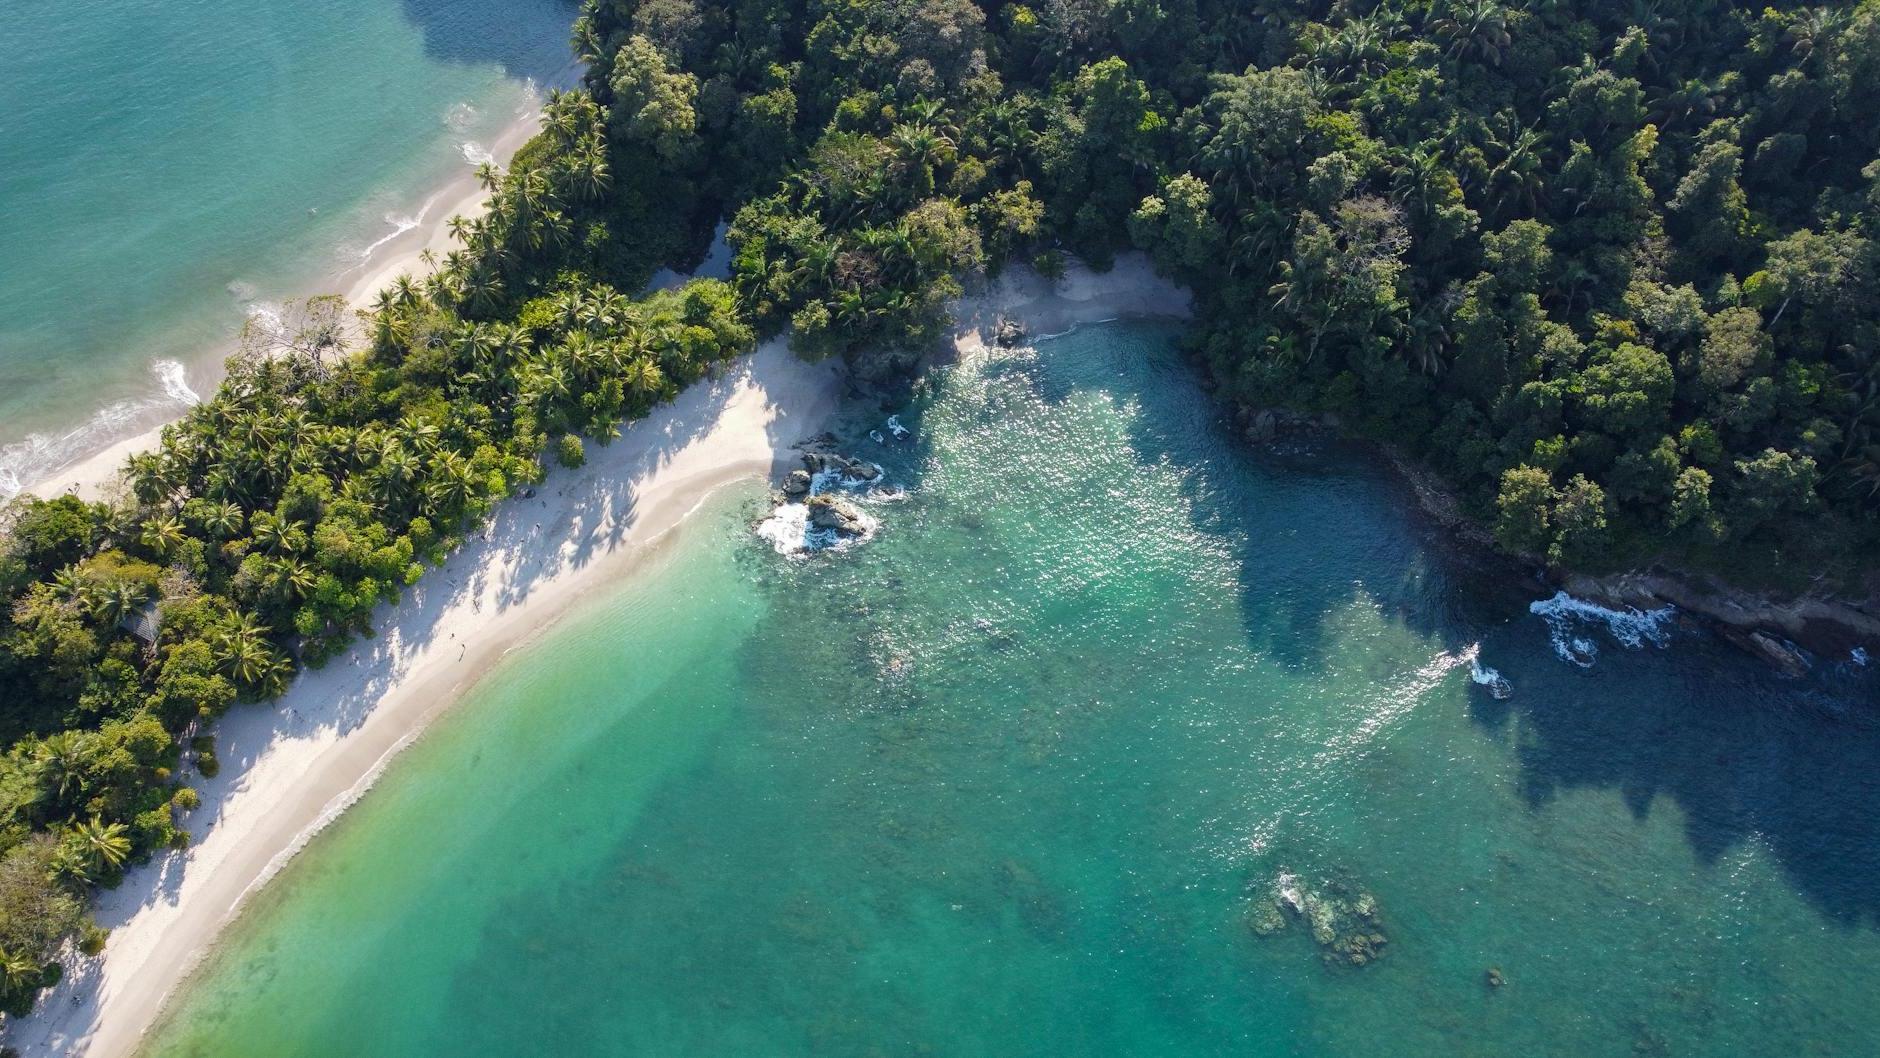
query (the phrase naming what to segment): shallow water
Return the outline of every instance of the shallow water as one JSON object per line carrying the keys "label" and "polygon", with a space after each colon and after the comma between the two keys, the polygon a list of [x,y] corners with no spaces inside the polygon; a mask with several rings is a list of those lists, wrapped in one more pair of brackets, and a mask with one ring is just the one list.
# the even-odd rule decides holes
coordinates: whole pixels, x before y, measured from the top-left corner
{"label": "shallow water", "polygon": [[430,195],[453,174],[468,172],[488,141],[534,103],[528,80],[543,81],[566,68],[575,0],[12,0],[0,24],[0,248],[0,499],[62,461],[178,414],[191,389],[205,392],[248,312],[290,295],[349,289],[373,244],[418,220]]}
{"label": "shallow water", "polygon": [[[882,464],[909,497],[874,507],[880,532],[841,554],[789,559],[749,531],[765,504],[756,488],[720,497],[615,594],[594,600],[499,668],[262,894],[154,1036],[150,1056],[683,1055],[1730,1055],[1875,1053],[1880,1027],[1866,970],[1880,961],[1880,739],[1870,681],[1852,670],[1786,683],[1675,621],[1658,641],[1569,617],[1598,654],[1587,668],[1557,654],[1536,586],[1495,582],[1448,559],[1407,513],[1396,485],[1360,453],[1319,446],[1249,454],[1205,402],[1163,327],[1108,324],[950,370],[901,417],[913,439],[850,449]],[[1383,955],[1361,968],[1330,956],[1299,919],[1263,938],[1277,887],[1313,901],[1375,899]],[[1470,678],[1476,661],[1511,681],[1505,703]]]}

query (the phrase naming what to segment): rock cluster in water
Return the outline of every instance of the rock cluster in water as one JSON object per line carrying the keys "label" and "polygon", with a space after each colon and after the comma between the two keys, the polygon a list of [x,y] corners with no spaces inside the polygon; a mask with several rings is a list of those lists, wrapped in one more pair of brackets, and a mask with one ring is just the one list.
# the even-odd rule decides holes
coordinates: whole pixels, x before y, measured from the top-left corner
{"label": "rock cluster in water", "polygon": [[839,540],[863,537],[871,527],[869,520],[838,491],[859,488],[878,481],[882,472],[878,465],[841,454],[828,447],[834,437],[824,435],[816,440],[816,446],[802,452],[803,469],[792,471],[783,482],[782,491],[787,500],[805,502],[808,511],[807,520],[812,528],[834,533]]}
{"label": "rock cluster in water", "polygon": [[[756,526],[759,535],[769,540],[781,554],[804,554],[829,548],[838,549],[867,538],[878,525],[875,519],[857,507],[857,499],[875,498],[883,471],[879,465],[836,452],[834,436],[825,433],[800,444],[802,467],[788,472],[778,486],[775,511]],[[897,431],[897,438],[906,435],[904,428]]]}
{"label": "rock cluster in water", "polygon": [[1294,875],[1282,870],[1269,891],[1258,898],[1249,913],[1249,926],[1256,935],[1269,936],[1286,930],[1294,919],[1304,922],[1327,963],[1363,966],[1380,959],[1389,940],[1383,933],[1375,897],[1335,879],[1314,890]]}
{"label": "rock cluster in water", "polygon": [[1329,413],[1308,413],[1279,408],[1243,408],[1239,410],[1237,416],[1244,433],[1249,442],[1257,445],[1270,443],[1287,436],[1335,433],[1339,426],[1337,417]]}

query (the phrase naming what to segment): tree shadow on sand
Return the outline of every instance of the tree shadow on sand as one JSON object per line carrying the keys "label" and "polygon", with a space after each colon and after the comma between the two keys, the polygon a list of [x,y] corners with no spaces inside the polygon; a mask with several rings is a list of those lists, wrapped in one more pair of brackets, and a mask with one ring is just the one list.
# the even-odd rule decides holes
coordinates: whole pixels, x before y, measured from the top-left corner
{"label": "tree shadow on sand", "polygon": [[[776,350],[732,363],[633,425],[614,444],[632,448],[618,458],[605,448],[590,448],[590,464],[576,471],[552,469],[543,485],[500,502],[486,525],[470,532],[463,546],[394,603],[381,604],[373,616],[378,635],[359,641],[323,668],[305,672],[279,701],[240,706],[215,727],[221,771],[211,780],[192,775],[202,803],[184,822],[198,841],[215,832],[235,795],[256,781],[255,769],[278,743],[323,733],[343,736],[361,727],[384,698],[419,668],[462,660],[444,627],[468,612],[494,620],[527,601],[536,588],[624,551],[649,548],[654,542],[635,532],[647,518],[681,515],[683,510],[645,511],[632,486],[671,464],[680,453],[710,432],[744,384],[765,385],[768,375],[787,365],[787,353]],[[94,920],[108,930],[122,926],[147,909],[178,903],[191,862],[186,852],[166,852],[128,872],[118,887],[101,895],[94,908]],[[73,957],[61,984],[44,995],[37,1018],[51,1019],[51,1038],[73,1048],[97,1031],[104,966],[96,960]],[[808,429],[773,403],[766,430],[774,448]],[[195,870],[214,870],[214,864],[196,864]]]}

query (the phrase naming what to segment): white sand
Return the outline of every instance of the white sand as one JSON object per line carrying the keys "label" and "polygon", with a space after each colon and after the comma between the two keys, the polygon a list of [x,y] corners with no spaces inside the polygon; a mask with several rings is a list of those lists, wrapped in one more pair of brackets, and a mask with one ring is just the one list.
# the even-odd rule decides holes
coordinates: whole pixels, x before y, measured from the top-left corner
{"label": "white sand", "polygon": [[[203,804],[185,823],[197,838],[190,848],[131,871],[119,888],[101,894],[94,916],[113,933],[102,957],[76,960],[65,981],[42,997],[38,1014],[7,1026],[7,1042],[26,1056],[127,1056],[245,897],[270,878],[311,836],[369,788],[388,760],[504,653],[552,623],[582,592],[625,575],[653,542],[725,483],[787,469],[790,445],[831,425],[843,387],[839,366],[801,363],[778,340],[741,360],[720,380],[701,382],[605,447],[589,444],[589,464],[576,471],[556,470],[534,496],[502,503],[486,536],[474,539],[394,606],[381,608],[378,636],[321,670],[306,674],[276,703],[237,707],[215,728],[222,774],[200,785]],[[959,308],[958,350],[983,346],[985,329],[1001,318],[1017,319],[1035,336],[1121,315],[1186,316],[1189,298],[1131,255],[1103,276],[1076,269],[1056,285],[1017,269]]]}
{"label": "white sand", "polygon": [[724,483],[771,472],[791,443],[825,428],[840,394],[836,364],[806,365],[774,341],[716,381],[701,382],[605,447],[590,443],[587,467],[553,473],[534,498],[515,497],[500,506],[486,539],[475,538],[394,606],[381,609],[378,637],[298,680],[278,703],[236,707],[215,729],[222,774],[201,784],[203,804],[185,823],[198,837],[190,848],[131,871],[119,888],[102,893],[94,917],[114,932],[101,959],[80,961],[64,983],[42,996],[40,1012],[8,1029],[8,1042],[28,1055],[127,1054],[171,991],[246,895],[273,874],[305,840],[368,787],[384,762],[503,653],[548,624],[582,591],[621,576],[652,542]]}
{"label": "white sand", "polygon": [[[362,265],[332,277],[327,289],[311,293],[342,293],[354,308],[367,308],[379,291],[403,273],[422,278],[434,270],[422,260],[427,250],[439,260],[456,245],[447,225],[453,216],[478,217],[488,208],[487,196],[471,172],[465,172],[436,191],[422,222],[384,242]],[[44,498],[68,492],[93,501],[111,497],[119,484],[122,471],[129,456],[156,448],[165,423],[113,443],[55,471],[40,480],[27,483],[24,491]],[[532,111],[506,128],[491,144],[491,154],[501,166],[540,128],[540,113]],[[572,67],[556,80],[571,83],[579,71]],[[218,382],[222,374],[217,362],[213,375]]]}

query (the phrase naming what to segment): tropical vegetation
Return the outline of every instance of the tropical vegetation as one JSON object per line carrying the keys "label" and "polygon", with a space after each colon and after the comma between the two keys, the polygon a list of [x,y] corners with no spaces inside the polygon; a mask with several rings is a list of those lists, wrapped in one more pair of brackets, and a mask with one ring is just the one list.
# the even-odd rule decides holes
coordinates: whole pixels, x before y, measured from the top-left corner
{"label": "tropical vegetation", "polygon": [[[548,454],[567,466],[716,364],[780,332],[805,356],[844,356],[863,376],[893,376],[945,329],[949,302],[1015,261],[1052,274],[1071,254],[1099,268],[1134,248],[1195,292],[1194,354],[1227,401],[1333,414],[1352,431],[1401,443],[1441,474],[1505,547],[1575,569],[1668,562],[1757,581],[1854,583],[1880,547],[1880,5],[1762,6],[1719,1],[1273,0],[588,0],[573,30],[584,81],[546,102],[543,131],[502,171],[483,169],[490,211],[452,224],[460,245],[426,279],[400,279],[357,319],[333,298],[306,301],[279,327],[250,334],[220,390],[128,466],[128,494],[112,502],[25,499],[9,509],[0,588],[0,1006],[17,1014],[56,973],[64,943],[98,944],[84,920],[84,897],[154,851],[186,843],[187,765],[213,773],[209,724],[233,705],[276,696],[299,669],[328,661],[510,494],[540,480]],[[655,268],[697,261],[719,220],[730,220],[731,277],[640,296]]]}

